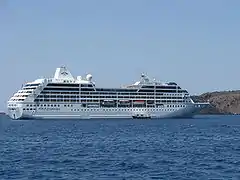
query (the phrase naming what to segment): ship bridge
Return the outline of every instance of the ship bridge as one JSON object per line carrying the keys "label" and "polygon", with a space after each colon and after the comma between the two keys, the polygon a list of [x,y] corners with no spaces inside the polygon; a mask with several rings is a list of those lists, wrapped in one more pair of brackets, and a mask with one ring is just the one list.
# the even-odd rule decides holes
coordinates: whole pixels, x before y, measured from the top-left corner
{"label": "ship bridge", "polygon": [[92,80],[92,76],[91,74],[87,74],[86,77],[78,76],[75,78],[74,78],[68,69],[64,66],[61,67],[56,69],[54,76],[54,78],[51,78],[50,81],[53,82],[57,83],[58,82],[65,83],[69,83],[86,84],[91,84],[95,85],[95,84]]}
{"label": "ship bridge", "polygon": [[127,88],[133,88],[140,87],[144,85],[149,85],[153,86],[158,85],[174,85],[172,84],[166,83],[162,83],[158,81],[155,79],[151,80],[148,76],[143,73],[142,73],[139,81],[138,81],[131,85],[128,85]]}

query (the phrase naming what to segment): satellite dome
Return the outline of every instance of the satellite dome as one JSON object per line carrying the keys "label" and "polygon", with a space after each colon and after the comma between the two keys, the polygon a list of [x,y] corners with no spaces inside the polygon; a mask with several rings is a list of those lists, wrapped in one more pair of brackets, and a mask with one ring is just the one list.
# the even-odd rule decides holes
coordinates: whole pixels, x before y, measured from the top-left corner
{"label": "satellite dome", "polygon": [[87,74],[86,79],[89,81],[93,80],[92,79],[92,75],[91,74]]}

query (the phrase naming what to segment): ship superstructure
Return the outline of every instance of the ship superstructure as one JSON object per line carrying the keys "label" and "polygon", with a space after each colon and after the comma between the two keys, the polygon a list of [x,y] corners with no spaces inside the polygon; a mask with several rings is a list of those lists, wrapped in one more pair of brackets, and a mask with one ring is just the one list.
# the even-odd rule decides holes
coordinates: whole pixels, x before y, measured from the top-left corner
{"label": "ship superstructure", "polygon": [[119,88],[101,88],[96,86],[92,79],[92,75],[89,74],[84,77],[78,76],[74,78],[66,67],[61,67],[56,69],[54,77],[50,78],[38,79],[33,82],[28,83],[23,86],[22,89],[13,95],[8,102],[8,115],[13,119],[58,119],[62,118],[67,119],[112,118],[164,118],[187,117],[192,117],[196,114],[203,108],[207,107],[209,103],[194,103],[186,89],[182,89],[176,82],[162,83],[155,80],[151,80],[144,74],[142,74],[140,80],[133,84]]}

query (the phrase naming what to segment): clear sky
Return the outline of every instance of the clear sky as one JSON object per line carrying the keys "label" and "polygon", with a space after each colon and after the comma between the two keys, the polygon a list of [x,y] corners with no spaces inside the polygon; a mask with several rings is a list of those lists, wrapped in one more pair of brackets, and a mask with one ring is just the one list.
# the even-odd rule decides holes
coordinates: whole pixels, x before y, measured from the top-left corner
{"label": "clear sky", "polygon": [[96,86],[115,87],[132,83],[139,78],[141,72],[145,72],[151,77],[163,81],[175,81],[185,88],[192,94],[199,94],[207,91],[240,89],[239,79],[240,75],[240,0],[201,0],[197,1],[189,0],[81,0],[42,0],[38,1],[30,0],[13,1],[7,0],[0,0],[0,73],[1,79],[0,102],[0,110],[5,110],[6,102],[25,82],[34,80],[42,76],[53,76],[56,67],[66,65],[74,76],[92,73]]}

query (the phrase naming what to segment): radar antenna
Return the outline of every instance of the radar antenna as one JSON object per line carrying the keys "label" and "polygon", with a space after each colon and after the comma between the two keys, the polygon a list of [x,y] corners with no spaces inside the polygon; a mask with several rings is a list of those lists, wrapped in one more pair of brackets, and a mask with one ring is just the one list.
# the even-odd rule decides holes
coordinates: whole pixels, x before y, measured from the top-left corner
{"label": "radar antenna", "polygon": [[141,75],[141,81],[144,83],[148,82],[147,83],[150,81],[148,77],[148,76],[143,73]]}

